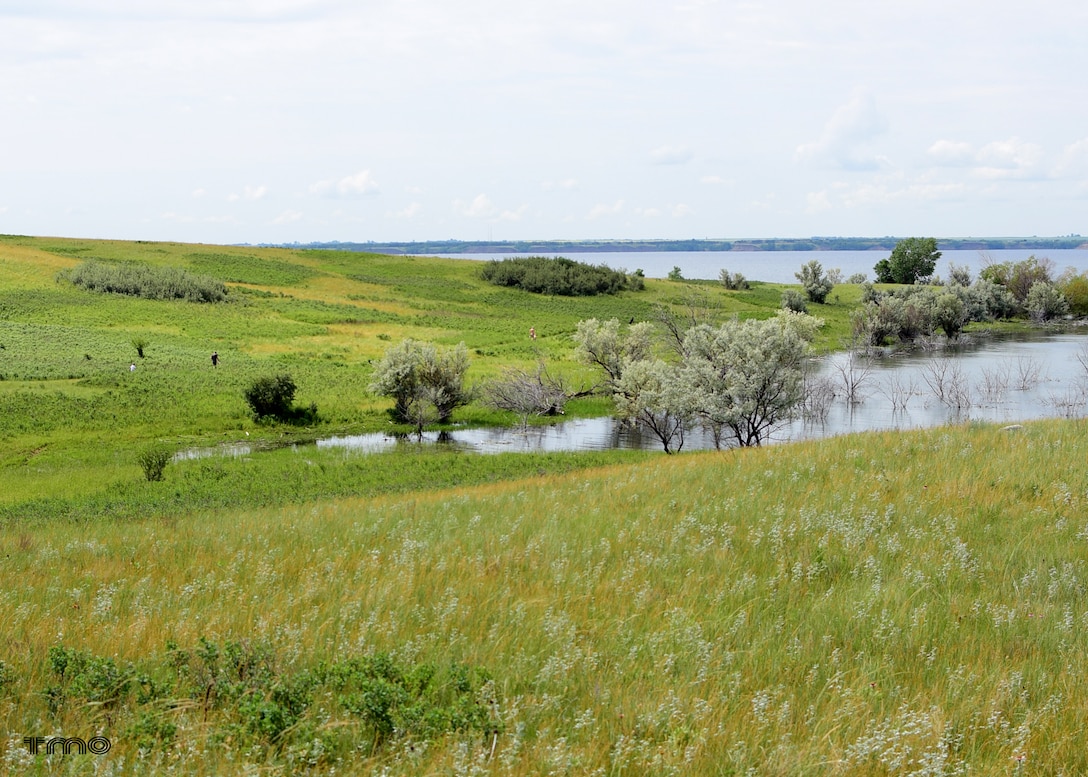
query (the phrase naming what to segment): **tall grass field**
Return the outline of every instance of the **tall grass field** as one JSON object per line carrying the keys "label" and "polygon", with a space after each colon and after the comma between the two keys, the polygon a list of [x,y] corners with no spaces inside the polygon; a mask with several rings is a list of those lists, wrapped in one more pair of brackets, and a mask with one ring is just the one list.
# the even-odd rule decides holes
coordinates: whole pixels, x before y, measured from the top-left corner
{"label": "tall grass field", "polygon": [[[16,775],[1075,775],[1088,773],[1083,731],[1088,727],[1088,421],[1047,421],[1008,430],[978,423],[923,431],[868,434],[766,448],[667,455],[646,452],[472,456],[407,446],[385,455],[289,448],[281,443],[342,431],[388,429],[387,400],[366,394],[373,361],[402,336],[468,347],[479,379],[546,358],[572,380],[593,380],[571,357],[570,334],[583,317],[649,320],[657,303],[684,310],[691,284],[648,279],[645,290],[598,298],[554,298],[486,285],[472,262],[305,251],[0,237],[0,678],[0,773]],[[226,300],[150,299],[87,290],[65,276],[89,261],[169,268],[225,284]],[[299,401],[319,407],[313,427],[254,422],[240,396],[254,376],[286,371],[299,384]],[[136,454],[150,444],[178,450],[243,440],[267,446],[245,456],[171,461],[161,482],[143,478]],[[782,289],[755,283],[748,293],[705,286],[720,315],[771,315]],[[826,339],[844,333],[858,290],[843,286],[842,299],[821,307]],[[455,421],[512,422],[472,405]]]}

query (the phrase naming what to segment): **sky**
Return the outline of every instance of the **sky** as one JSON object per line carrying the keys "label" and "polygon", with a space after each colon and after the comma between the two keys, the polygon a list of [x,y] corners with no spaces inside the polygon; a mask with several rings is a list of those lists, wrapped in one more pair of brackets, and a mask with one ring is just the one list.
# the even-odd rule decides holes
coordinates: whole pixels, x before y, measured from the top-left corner
{"label": "sky", "polygon": [[766,0],[547,0],[0,0],[0,233],[203,243],[266,243],[328,241],[660,239],[839,236],[1050,236],[1088,233],[1088,45],[1088,5],[1079,0],[1046,0],[1026,6],[1000,0]]}

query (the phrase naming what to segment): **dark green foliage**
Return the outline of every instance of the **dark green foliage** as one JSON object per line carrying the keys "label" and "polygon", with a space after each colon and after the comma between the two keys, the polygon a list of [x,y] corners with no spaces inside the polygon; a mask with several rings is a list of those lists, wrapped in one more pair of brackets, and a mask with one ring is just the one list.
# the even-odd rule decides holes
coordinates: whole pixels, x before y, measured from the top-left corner
{"label": "dark green foliage", "polygon": [[227,298],[227,289],[223,283],[207,276],[196,275],[176,267],[156,267],[130,262],[123,263],[91,261],[61,273],[59,277],[85,289],[103,293],[112,293],[155,300],[179,299],[198,303],[221,302]]}
{"label": "dark green foliage", "polygon": [[55,714],[65,707],[69,700],[104,707],[115,705],[128,694],[134,675],[132,667],[119,667],[112,658],[95,656],[87,652],[55,646],[49,650],[50,667],[58,682],[46,688],[44,692],[50,703],[50,711]]}
{"label": "dark green foliage", "polygon": [[536,293],[560,296],[593,296],[601,294],[615,294],[626,289],[637,290],[643,287],[642,277],[638,277],[636,281],[625,273],[611,269],[604,265],[593,266],[563,257],[548,258],[541,256],[519,258],[509,258],[487,262],[480,272],[483,279],[497,286],[513,287]]}
{"label": "dark green foliage", "polygon": [[289,421],[295,418],[297,414],[292,404],[298,387],[287,373],[273,376],[264,376],[256,379],[244,390],[243,395],[253,414],[256,419],[274,419],[282,421]]}
{"label": "dark green foliage", "polygon": [[[202,636],[198,645],[187,651],[168,641],[165,655],[141,660],[138,667],[117,665],[114,659],[56,645],[49,650],[49,663],[55,681],[41,691],[53,715],[64,712],[76,716],[108,707],[123,727],[124,735],[147,751],[173,742],[180,722],[187,714],[201,725],[214,725],[213,738],[280,748],[304,744],[320,733],[320,718],[331,713],[344,722],[337,727],[350,748],[374,755],[390,740],[407,737],[417,742],[430,741],[451,733],[475,736],[501,733],[496,691],[487,671],[458,663],[440,667],[429,663],[407,664],[382,653],[284,670],[269,646],[245,640],[216,643]],[[315,720],[310,711],[319,695],[323,705]]]}
{"label": "dark green foliage", "polygon": [[908,238],[898,242],[889,258],[880,260],[874,267],[878,283],[914,284],[919,280],[933,275],[937,261],[941,255],[934,238]]}
{"label": "dark green foliage", "polygon": [[680,281],[684,280],[682,274],[681,268],[678,266],[673,266],[673,268],[668,272],[667,276],[668,280],[673,281]]}

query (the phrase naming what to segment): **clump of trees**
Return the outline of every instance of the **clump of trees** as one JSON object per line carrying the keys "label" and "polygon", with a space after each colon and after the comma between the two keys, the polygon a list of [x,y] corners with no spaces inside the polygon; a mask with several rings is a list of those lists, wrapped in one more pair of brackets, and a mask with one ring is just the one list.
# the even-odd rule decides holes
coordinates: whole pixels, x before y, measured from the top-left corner
{"label": "clump of trees", "polygon": [[933,276],[937,261],[942,254],[937,249],[937,241],[933,238],[908,238],[898,242],[889,258],[880,260],[874,267],[877,283],[915,284]]}
{"label": "clump of trees", "polygon": [[177,299],[200,303],[211,303],[225,301],[228,295],[227,287],[220,281],[212,277],[191,273],[179,267],[157,267],[129,262],[110,262],[90,261],[60,273],[58,277],[82,288],[102,293],[113,293],[155,300],[166,300]]}
{"label": "clump of trees", "polygon": [[413,424],[418,433],[430,423],[447,423],[455,409],[469,403],[473,395],[463,380],[469,365],[466,346],[462,343],[450,351],[441,353],[432,345],[408,339],[388,348],[376,368],[369,387],[371,392],[393,398],[395,404],[391,412],[394,421]]}
{"label": "clump of trees", "polygon": [[672,349],[678,358],[670,362],[653,354],[652,329],[646,324],[635,324],[624,331],[615,319],[603,323],[595,319],[580,322],[574,336],[581,359],[603,370],[605,387],[612,393],[618,416],[656,435],[667,454],[681,450],[691,428],[705,428],[719,448],[724,439],[742,446],[760,445],[777,428],[788,420],[802,401],[804,388],[802,364],[812,338],[822,322],[809,316],[784,311],[770,320],[732,320],[717,326],[700,322],[678,335]]}
{"label": "clump of trees", "polygon": [[952,266],[946,284],[913,285],[887,292],[878,291],[868,284],[863,286],[864,307],[855,312],[853,322],[854,334],[862,344],[881,345],[891,341],[908,342],[940,332],[951,339],[955,339],[968,323],[993,321],[1022,316],[1041,322],[1066,315],[1072,309],[1062,289],[1076,290],[1081,284],[1088,293],[1088,278],[1069,272],[1056,281],[1052,277],[1053,265],[1047,260],[1031,257],[1018,262],[992,263],[983,268],[972,284],[968,268]]}
{"label": "clump of trees", "polygon": [[644,289],[644,279],[640,271],[632,274],[612,269],[602,264],[594,266],[562,257],[533,256],[508,258],[486,262],[481,271],[483,279],[495,285],[515,288],[536,293],[561,296],[593,296],[603,294],[614,294],[626,290],[638,291]]}
{"label": "clump of trees", "polygon": [[743,274],[739,272],[732,273],[726,269],[721,269],[719,276],[720,284],[726,289],[735,291],[742,290],[749,290],[750,284]]}

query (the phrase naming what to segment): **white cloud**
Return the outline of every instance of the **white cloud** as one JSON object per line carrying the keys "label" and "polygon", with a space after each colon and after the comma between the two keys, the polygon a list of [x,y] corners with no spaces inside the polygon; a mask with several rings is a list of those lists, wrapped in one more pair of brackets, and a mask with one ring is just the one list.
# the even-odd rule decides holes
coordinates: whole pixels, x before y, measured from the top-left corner
{"label": "white cloud", "polygon": [[590,211],[587,216],[588,221],[612,215],[618,215],[623,211],[624,203],[622,199],[616,201],[613,205],[599,204],[595,205]]}
{"label": "white cloud", "polygon": [[573,178],[568,178],[557,181],[546,181],[542,183],[542,188],[546,191],[564,190],[569,191],[577,190],[579,186],[578,180]]}
{"label": "white cloud", "polygon": [[992,142],[983,147],[977,155],[979,165],[974,171],[976,175],[987,179],[1036,177],[1041,173],[1040,166],[1043,157],[1041,147],[1035,144],[1023,142],[1016,137],[1008,140]]}
{"label": "white cloud", "polygon": [[975,153],[970,143],[946,140],[941,139],[931,145],[927,152],[934,163],[943,166],[969,166],[974,163]]}
{"label": "white cloud", "polygon": [[419,202],[414,202],[398,211],[388,213],[387,215],[393,218],[408,219],[413,218],[422,212],[422,206]]}
{"label": "white cloud", "polygon": [[671,206],[671,213],[674,218],[683,218],[692,214],[692,210],[687,204],[682,203]]}
{"label": "white cloud", "polygon": [[1056,166],[1054,173],[1058,177],[1079,172],[1088,166],[1088,138],[1084,138],[1069,145],[1064,149],[1061,157]]}
{"label": "white cloud", "polygon": [[872,95],[859,90],[846,104],[839,107],[824,127],[818,139],[797,147],[796,155],[799,160],[854,171],[877,170],[886,160],[868,150],[867,146],[875,139],[887,132],[888,122],[879,110]]}
{"label": "white cloud", "polygon": [[710,185],[722,185],[728,182],[726,179],[716,175],[709,175],[700,178],[700,183]]}
{"label": "white cloud", "polygon": [[821,191],[817,192],[811,192],[806,195],[806,212],[810,214],[815,214],[825,212],[832,209],[830,197],[827,191]]}
{"label": "white cloud", "polygon": [[324,180],[315,183],[310,186],[311,193],[327,197],[338,198],[354,198],[377,194],[381,191],[379,185],[374,179],[370,170],[366,169],[355,174],[347,176],[336,181]]}
{"label": "white cloud", "polygon": [[288,210],[281,213],[270,222],[273,224],[288,224],[297,222],[302,219],[304,214],[298,211]]}
{"label": "white cloud", "polygon": [[496,215],[497,209],[487,195],[481,193],[474,198],[470,203],[459,199],[454,201],[453,207],[456,212],[464,216],[471,218],[490,218]]}
{"label": "white cloud", "polygon": [[197,188],[192,193],[192,198],[201,198],[207,195],[206,190],[202,188]]}
{"label": "white cloud", "polygon": [[500,214],[499,219],[503,221],[508,221],[512,222],[521,220],[524,215],[528,210],[528,205],[523,205],[515,210],[505,210]]}
{"label": "white cloud", "polygon": [[228,195],[227,200],[231,202],[236,202],[243,199],[246,200],[254,201],[263,199],[269,191],[267,186],[255,186],[247,185],[241,194],[235,193]]}
{"label": "white cloud", "polygon": [[650,154],[651,162],[656,165],[677,165],[684,164],[691,160],[694,156],[693,152],[684,146],[663,146],[653,150]]}

